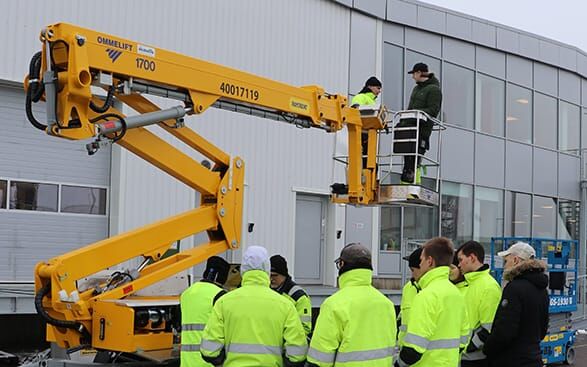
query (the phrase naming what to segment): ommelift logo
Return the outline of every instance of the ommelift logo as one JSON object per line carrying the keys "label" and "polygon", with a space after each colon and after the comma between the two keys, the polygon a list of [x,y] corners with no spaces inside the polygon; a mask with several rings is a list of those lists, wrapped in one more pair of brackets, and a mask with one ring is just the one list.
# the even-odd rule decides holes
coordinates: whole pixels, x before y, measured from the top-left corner
{"label": "ommelift logo", "polygon": [[106,38],[107,37],[98,36],[97,38],[97,42],[101,44],[102,44],[127,51],[133,51],[133,45],[131,44],[122,42],[117,40]]}
{"label": "ommelift logo", "polygon": [[108,56],[112,61],[112,63],[114,63],[122,53],[122,51],[108,48],[110,49],[106,49]]}

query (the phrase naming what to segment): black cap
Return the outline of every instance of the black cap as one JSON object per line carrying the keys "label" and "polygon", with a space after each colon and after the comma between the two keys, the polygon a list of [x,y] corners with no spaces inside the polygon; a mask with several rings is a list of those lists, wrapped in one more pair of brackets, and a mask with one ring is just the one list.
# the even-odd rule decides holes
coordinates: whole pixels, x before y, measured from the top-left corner
{"label": "black cap", "polygon": [[425,63],[416,63],[413,67],[411,71],[408,72],[408,74],[412,74],[416,72],[422,72],[427,73],[429,72],[428,67]]}
{"label": "black cap", "polygon": [[453,263],[452,264],[458,267],[459,263],[459,260],[456,252],[453,259]]}
{"label": "black cap", "polygon": [[271,272],[274,272],[280,274],[284,276],[289,276],[288,271],[287,262],[285,258],[280,255],[275,255],[270,258],[271,268]]}
{"label": "black cap", "polygon": [[213,256],[207,259],[206,269],[203,274],[203,278],[207,280],[212,281],[219,284],[223,284],[226,282],[230,268],[230,264],[222,258],[217,256]]}
{"label": "black cap", "polygon": [[365,82],[365,86],[371,86],[378,87],[382,87],[382,83],[374,76],[372,76]]}
{"label": "black cap", "polygon": [[423,251],[423,247],[419,247],[413,251],[410,255],[403,257],[404,260],[408,261],[409,267],[419,269],[420,267],[420,258]]}
{"label": "black cap", "polygon": [[342,250],[339,257],[335,261],[335,263],[340,261],[340,260],[344,261],[348,270],[352,269],[361,268],[372,269],[372,256],[370,250],[365,246],[359,243],[348,243]]}

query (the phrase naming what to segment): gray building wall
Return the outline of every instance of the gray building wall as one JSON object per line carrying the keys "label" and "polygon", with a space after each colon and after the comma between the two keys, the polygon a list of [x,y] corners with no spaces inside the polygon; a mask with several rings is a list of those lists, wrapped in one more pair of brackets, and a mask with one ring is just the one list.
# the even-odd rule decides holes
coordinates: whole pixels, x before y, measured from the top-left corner
{"label": "gray building wall", "polygon": [[[318,84],[332,92],[356,94],[367,77],[376,75],[384,80],[383,101],[394,109],[405,108],[413,83],[404,73],[416,61],[426,61],[440,77],[446,97],[450,97],[450,67],[473,76],[473,92],[481,76],[491,77],[504,85],[504,104],[507,97],[507,84],[528,89],[533,97],[539,94],[555,99],[557,111],[566,103],[578,107],[581,117],[587,104],[587,58],[584,52],[570,46],[480,19],[410,0],[353,0],[253,1],[244,3],[225,1],[198,3],[186,1],[172,5],[159,1],[130,1],[120,4],[112,0],[98,5],[60,0],[49,3],[38,1],[24,5],[18,1],[6,2],[4,10],[6,21],[0,23],[3,45],[12,52],[0,55],[0,78],[21,81],[29,58],[39,47],[38,32],[44,25],[59,21],[67,21],[297,85]],[[341,173],[333,168],[332,152],[338,151],[340,139],[319,131],[299,131],[290,127],[223,111],[209,111],[204,115],[187,119],[187,124],[231,154],[243,156],[247,164],[246,222],[255,222],[255,232],[245,235],[245,243],[264,244],[273,253],[280,253],[291,259],[298,259],[295,247],[295,207],[297,193],[325,194],[330,183],[340,181]],[[487,133],[479,129],[473,93],[459,95],[451,101],[446,98],[442,116],[449,126],[445,134],[442,177],[446,182],[469,185],[472,193],[469,217],[472,222],[477,189],[497,189],[504,197],[513,192],[564,200],[579,200],[579,157],[556,147],[545,147],[534,142],[534,132],[528,143],[504,134]],[[31,168],[43,180],[109,186],[107,162],[112,161],[111,235],[122,232],[197,206],[194,193],[131,154],[115,147],[100,167],[92,166],[79,142],[55,141],[39,136],[38,148],[49,147],[46,155],[73,160],[63,172],[48,164]],[[328,207],[326,254],[335,256],[346,240],[371,241],[375,251],[378,247],[378,209],[362,209],[358,212],[337,206]],[[8,162],[19,170],[30,163],[20,145],[6,155]],[[466,110],[461,120],[451,120],[449,108],[461,99]],[[336,272],[326,258],[324,284],[334,285]],[[106,223],[91,230],[99,238],[108,229]],[[25,142],[30,145],[35,131],[27,131]],[[189,248],[195,241],[189,237],[181,246]],[[354,231],[351,223],[362,223],[361,232]],[[60,149],[71,149],[72,154],[54,154]],[[12,173],[6,167],[7,177],[25,178]],[[334,237],[339,229],[344,230],[341,239]],[[50,254],[38,252],[41,259]]]}
{"label": "gray building wall", "polygon": [[[108,216],[10,209],[10,201],[14,199],[8,190],[2,192],[7,205],[0,209],[0,259],[0,313],[25,312],[32,312],[32,299],[24,294],[15,297],[13,293],[2,291],[16,287],[20,290],[32,292],[32,287],[17,282],[27,283],[33,280],[35,264],[104,238],[108,236]],[[110,149],[107,147],[92,157],[88,157],[82,144],[49,137],[44,133],[33,128],[25,117],[24,110],[24,92],[19,84],[5,83],[0,85],[0,125],[3,129],[0,139],[0,181],[7,182],[20,181],[40,183],[78,185],[108,189],[110,182]],[[39,120],[44,120],[43,106],[36,106],[34,112]]]}

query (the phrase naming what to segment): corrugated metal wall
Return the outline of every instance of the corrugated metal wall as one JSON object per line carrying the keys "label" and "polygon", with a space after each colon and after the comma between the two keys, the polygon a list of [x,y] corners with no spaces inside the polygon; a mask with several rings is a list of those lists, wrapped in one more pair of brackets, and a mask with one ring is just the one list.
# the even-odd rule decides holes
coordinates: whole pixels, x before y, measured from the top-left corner
{"label": "corrugated metal wall", "polygon": [[[162,35],[153,44],[264,76],[296,85],[318,84],[330,91],[342,92],[347,91],[349,10],[330,2],[310,0],[293,3],[285,1],[255,1],[243,3],[213,2],[194,6],[194,21],[186,23],[178,33],[183,42],[169,41],[174,35]],[[211,109],[203,115],[186,119],[189,126],[230,154],[242,156],[246,162],[247,206],[246,221],[255,223],[254,233],[247,235],[246,242],[265,245],[274,253],[281,253],[293,260],[294,211],[293,188],[298,187],[327,191],[332,181],[332,155],[334,147],[334,137],[321,131],[300,130],[288,125],[229,112]],[[120,191],[125,203],[120,209],[118,230],[126,230],[195,206],[194,194],[180,184],[127,152],[115,150],[115,156],[120,154]],[[182,242],[182,246],[190,245],[190,240]]]}
{"label": "corrugated metal wall", "polygon": [[[65,21],[229,66],[295,85],[317,84],[331,92],[344,93],[348,90],[350,9],[327,0],[261,0],[236,2],[227,0],[166,2],[161,0],[83,2],[58,0],[53,2],[35,1],[8,1],[3,6],[4,21],[0,26],[0,34],[5,52],[0,55],[0,79],[23,80],[30,56],[39,49],[38,34],[42,27],[51,23]],[[201,116],[188,119],[188,124],[232,155],[241,155],[247,163],[247,220],[255,223],[255,230],[247,239],[248,243],[262,244],[293,259],[293,243],[295,202],[293,188],[306,188],[326,192],[333,180],[332,157],[335,137],[320,131],[300,130],[294,127],[226,112],[212,110]],[[113,151],[113,189],[111,195],[111,234],[133,228],[195,206],[194,195],[185,187],[134,156],[115,147]]]}
{"label": "corrugated metal wall", "polygon": [[[33,128],[25,118],[24,109],[24,92],[20,89],[0,85],[0,125],[2,129],[0,136],[0,180],[18,180],[51,183],[62,183],[108,187],[110,182],[110,149],[105,149],[89,159],[83,144],[52,138]],[[107,237],[108,233],[108,217],[104,215],[89,215],[67,214],[0,209],[0,282],[33,281],[35,263]],[[31,299],[24,303],[0,293],[0,313],[30,311],[32,303]],[[43,112],[41,108],[35,108],[35,115],[42,120]]]}

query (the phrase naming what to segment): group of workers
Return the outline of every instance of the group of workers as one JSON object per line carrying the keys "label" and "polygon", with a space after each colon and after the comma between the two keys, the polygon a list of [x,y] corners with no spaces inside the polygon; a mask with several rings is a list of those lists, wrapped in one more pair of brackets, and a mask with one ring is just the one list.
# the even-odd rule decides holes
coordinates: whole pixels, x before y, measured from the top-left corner
{"label": "group of workers", "polygon": [[[490,274],[482,244],[471,240],[455,250],[451,241],[443,237],[434,237],[406,257],[412,276],[403,288],[399,316],[392,301],[372,285],[373,272],[371,250],[362,244],[352,243],[344,247],[336,261],[339,290],[322,303],[316,323],[312,326],[312,304],[307,292],[295,283],[289,273],[286,259],[279,255],[270,256],[263,246],[250,246],[245,250],[240,268],[242,280],[238,288],[228,292],[222,289],[228,278],[230,266],[224,259],[215,256],[208,259],[202,280],[189,287],[181,296],[181,367],[202,366],[350,366],[373,367],[386,366],[483,367],[487,366],[512,367],[542,367],[540,344],[548,329],[548,281],[545,263],[535,258],[535,251],[530,245],[520,242],[497,254],[504,259],[504,290]],[[439,115],[442,98],[438,80],[425,63],[418,63],[409,71],[416,83],[407,109],[424,111],[433,119]],[[421,157],[428,149],[433,123],[424,119],[418,126],[418,154],[405,155],[401,183],[421,184]],[[383,85],[376,77],[370,77],[361,91],[352,100],[352,106],[374,105]],[[416,119],[404,119],[397,126],[416,126]]]}
{"label": "group of workers", "polygon": [[[395,143],[394,152],[409,153],[404,156],[404,163],[401,176],[401,184],[421,184],[421,177],[423,169],[421,158],[430,148],[430,138],[434,123],[425,116],[418,117],[402,118],[396,126],[397,128],[418,127],[417,154],[416,153],[416,145],[412,143]],[[439,81],[425,63],[420,62],[415,64],[409,72],[416,84],[411,93],[407,110],[418,110],[424,112],[429,118],[437,118],[441,110],[442,94]],[[357,107],[364,106],[375,106],[383,84],[373,75],[365,81],[365,86],[351,99],[351,106]],[[393,139],[403,140],[416,138],[416,132],[409,130],[397,130]],[[363,153],[366,154],[366,139],[363,139]]]}
{"label": "group of workers", "polygon": [[241,267],[242,281],[239,287],[227,293],[221,287],[227,279],[229,264],[221,258],[213,257],[208,260],[202,281],[195,283],[182,294],[181,366],[429,366],[439,367],[474,366],[543,366],[539,342],[546,336],[548,325],[548,301],[546,267],[544,262],[535,258],[535,250],[528,244],[520,242],[497,254],[504,259],[504,290],[490,274],[482,245],[474,241],[467,242],[455,251],[451,240],[436,236],[406,257],[412,276],[403,289],[399,316],[392,301],[372,285],[372,259],[370,250],[362,244],[352,243],[344,247],[335,262],[339,275],[338,280],[339,290],[322,303],[313,330],[309,295],[294,282],[288,272],[286,260],[278,254],[270,258],[265,247],[251,246],[244,251]]}

